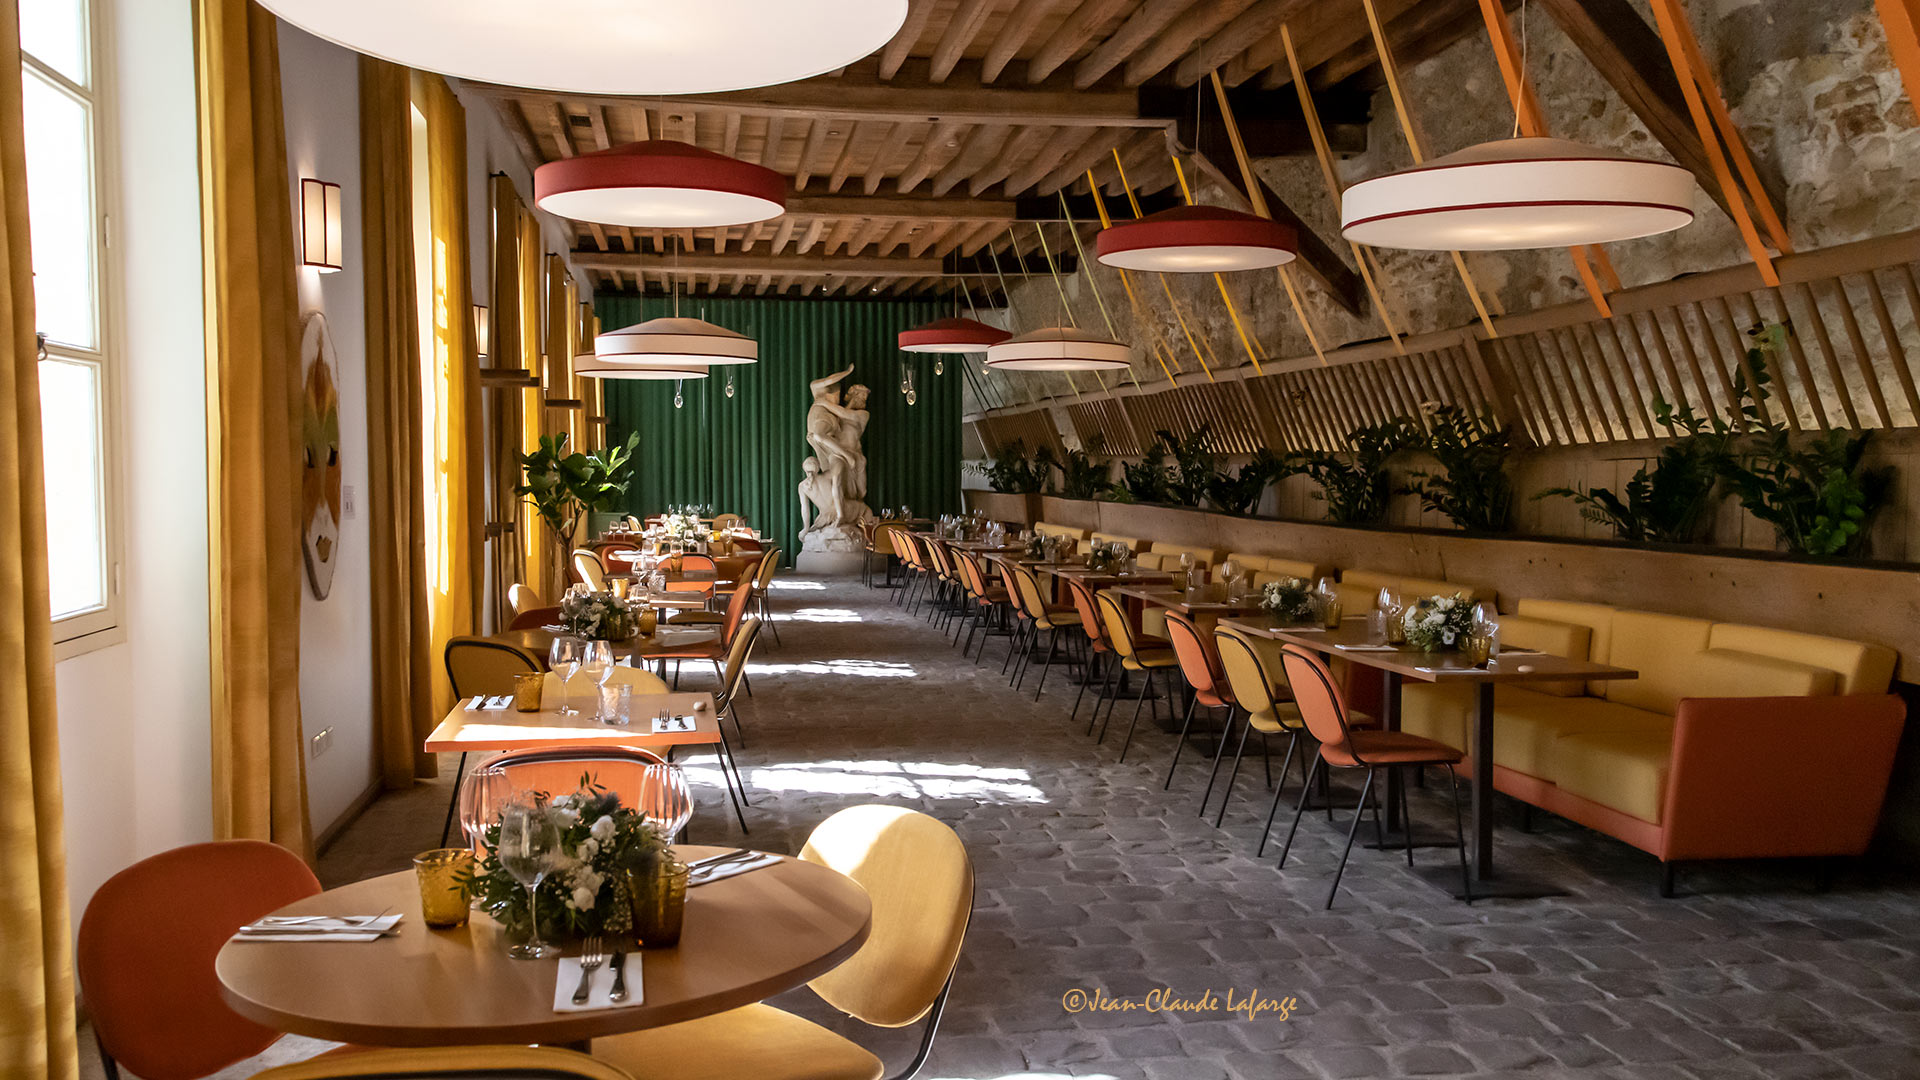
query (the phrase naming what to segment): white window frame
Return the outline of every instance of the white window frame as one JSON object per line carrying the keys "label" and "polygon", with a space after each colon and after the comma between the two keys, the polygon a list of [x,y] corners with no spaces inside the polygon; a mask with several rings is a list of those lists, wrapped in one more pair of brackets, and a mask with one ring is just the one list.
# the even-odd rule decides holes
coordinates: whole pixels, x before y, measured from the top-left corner
{"label": "white window frame", "polygon": [[15,78],[24,78],[27,70],[84,104],[90,116],[93,159],[94,256],[97,315],[97,349],[87,350],[47,340],[42,347],[47,358],[85,363],[95,368],[100,388],[96,421],[101,435],[102,552],[105,563],[105,593],[103,605],[52,621],[56,660],[124,642],[124,488],[120,366],[126,350],[121,317],[123,276],[111,246],[112,209],[118,205],[115,115],[113,109],[110,20],[113,0],[83,0],[88,32],[87,86],[79,86],[65,75],[22,50],[23,71]]}

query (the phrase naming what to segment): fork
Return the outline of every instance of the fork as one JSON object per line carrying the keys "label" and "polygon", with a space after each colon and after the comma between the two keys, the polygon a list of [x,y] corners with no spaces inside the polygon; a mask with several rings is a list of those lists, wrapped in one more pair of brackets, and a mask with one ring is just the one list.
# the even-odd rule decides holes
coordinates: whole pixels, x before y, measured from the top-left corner
{"label": "fork", "polygon": [[574,1005],[585,1005],[589,999],[593,973],[606,962],[607,956],[600,937],[593,936],[586,939],[580,960],[581,972],[581,981],[571,1000]]}

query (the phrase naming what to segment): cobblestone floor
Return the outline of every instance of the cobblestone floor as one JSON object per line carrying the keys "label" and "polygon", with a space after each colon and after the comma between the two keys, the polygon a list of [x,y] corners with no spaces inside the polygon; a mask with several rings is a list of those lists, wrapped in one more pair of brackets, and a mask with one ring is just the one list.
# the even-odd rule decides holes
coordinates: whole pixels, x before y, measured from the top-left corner
{"label": "cobblestone floor", "polygon": [[[1009,690],[997,672],[1006,646],[997,638],[983,667],[961,659],[935,629],[856,583],[786,579],[775,584],[782,643],[757,654],[742,762],[754,797],[749,844],[795,852],[810,829],[840,807],[873,800],[914,806],[951,824],[967,843],[978,873],[977,907],[940,1037],[922,1077],[997,1080],[1014,1077],[1247,1078],[1481,1075],[1560,1077],[1920,1077],[1920,888],[1852,873],[1826,894],[1813,891],[1805,867],[1739,866],[1683,873],[1681,899],[1659,900],[1651,857],[1546,815],[1530,835],[1508,813],[1497,835],[1501,864],[1545,876],[1570,891],[1560,899],[1459,903],[1408,873],[1401,854],[1356,849],[1334,910],[1320,908],[1344,836],[1320,817],[1307,820],[1286,872],[1253,855],[1266,800],[1260,778],[1243,776],[1223,829],[1195,814],[1206,767],[1200,755],[1184,756],[1170,792],[1161,790],[1175,739],[1146,725],[1123,766],[1114,735],[1101,747],[1065,718],[1074,689],[1056,668],[1041,699]],[[320,868],[329,885],[395,869],[437,837],[446,781],[380,800],[329,849]],[[1211,991],[1221,1007],[1197,1012],[1071,1012],[1062,1001],[1076,989],[1138,1000],[1158,988],[1189,1000]],[[802,990],[778,1002],[839,1027],[899,1064],[910,1054],[911,1037],[839,1020]],[[742,839],[721,811],[717,772],[696,760],[703,802],[694,837],[704,843]],[[1232,1016],[1227,994],[1298,1001],[1291,1018]],[[1413,798],[1416,821],[1450,826],[1446,804],[1433,787]],[[1449,865],[1451,850],[1422,849],[1421,865]]]}

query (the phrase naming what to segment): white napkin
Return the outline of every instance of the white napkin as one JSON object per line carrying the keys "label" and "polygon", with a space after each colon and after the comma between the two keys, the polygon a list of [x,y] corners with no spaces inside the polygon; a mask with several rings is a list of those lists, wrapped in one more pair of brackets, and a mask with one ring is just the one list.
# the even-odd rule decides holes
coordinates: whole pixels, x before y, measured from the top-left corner
{"label": "white napkin", "polygon": [[781,859],[779,855],[764,853],[755,858],[734,861],[703,868],[696,868],[690,872],[689,884],[690,888],[741,874],[778,863]]}
{"label": "white napkin", "polygon": [[1398,646],[1383,644],[1335,644],[1335,648],[1344,651],[1385,652],[1398,650]]}
{"label": "white napkin", "polygon": [[641,974],[641,955],[636,951],[628,950],[625,961],[625,981],[628,997],[617,1004],[609,999],[615,979],[609,958],[592,974],[588,1000],[583,1004],[575,1005],[572,1000],[581,980],[581,966],[579,957],[563,957],[559,959],[553,1007],[555,1012],[579,1012],[638,1006],[644,1002]]}
{"label": "white napkin", "polygon": [[506,709],[512,704],[513,694],[504,694],[491,697],[480,695],[473,698],[466,706],[466,711],[494,711]]}
{"label": "white napkin", "polygon": [[302,941],[363,942],[376,940],[391,933],[402,917],[399,913],[368,920],[361,917],[267,917],[242,927],[232,938],[236,941]]}
{"label": "white napkin", "polygon": [[1316,626],[1282,626],[1274,628],[1279,632],[1292,633],[1308,633],[1325,632],[1325,628]]}
{"label": "white napkin", "polygon": [[652,722],[652,734],[658,734],[682,732],[691,732],[696,730],[696,719],[691,715],[679,715],[670,717],[653,717]]}

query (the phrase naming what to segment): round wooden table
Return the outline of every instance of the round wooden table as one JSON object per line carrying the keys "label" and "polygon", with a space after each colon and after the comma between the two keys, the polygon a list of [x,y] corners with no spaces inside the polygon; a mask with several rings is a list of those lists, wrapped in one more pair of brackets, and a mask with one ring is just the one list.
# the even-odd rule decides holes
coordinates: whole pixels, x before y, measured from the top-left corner
{"label": "round wooden table", "polygon": [[[502,1043],[566,1044],[685,1021],[754,1003],[798,986],[841,964],[866,942],[872,909],[865,890],[848,876],[812,863],[785,857],[778,864],[690,889],[681,942],[675,948],[632,950],[628,964],[639,961],[641,1005],[588,1012],[553,1012],[557,959],[515,960],[505,955],[509,944],[496,921],[477,911],[466,927],[432,931],[421,920],[419,891],[412,870],[386,875],[320,893],[278,910],[283,915],[404,913],[396,935],[371,942],[227,942],[215,961],[224,998],[237,1013],[276,1030],[365,1045],[416,1046]],[[685,860],[722,852],[724,848],[683,846],[676,849]]]}

